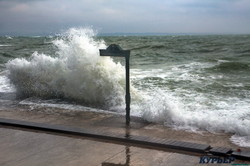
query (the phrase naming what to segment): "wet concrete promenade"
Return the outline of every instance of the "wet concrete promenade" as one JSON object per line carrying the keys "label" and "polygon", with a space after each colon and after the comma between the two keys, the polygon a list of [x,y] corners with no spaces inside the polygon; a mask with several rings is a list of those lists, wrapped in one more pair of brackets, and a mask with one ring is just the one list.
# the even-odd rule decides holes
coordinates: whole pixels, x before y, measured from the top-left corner
{"label": "wet concrete promenade", "polygon": [[[190,153],[186,152],[148,147],[146,146],[136,146],[132,144],[120,143],[90,138],[86,137],[72,136],[47,132],[37,131],[12,127],[0,126],[0,166],[45,166],[43,165],[77,166],[83,165],[84,166],[115,166],[135,166],[139,165],[143,166],[172,165],[231,165],[233,163],[221,164],[212,163],[208,164],[200,164],[200,157],[208,154]],[[60,125],[110,133],[123,134],[128,134],[136,136],[142,136],[190,142],[196,143],[207,144],[214,146],[225,147],[235,149],[240,148],[229,142],[229,134],[213,134],[204,132],[202,133],[195,133],[173,130],[163,126],[145,122],[139,118],[132,118],[130,129],[126,129],[124,116],[113,114],[78,111],[71,111],[51,108],[46,110],[42,109],[30,110],[31,111],[21,110],[0,110],[0,117],[3,118],[13,119],[31,122],[42,123],[54,125]],[[235,160],[234,164],[249,164],[249,161]],[[246,147],[241,150],[248,150]]]}

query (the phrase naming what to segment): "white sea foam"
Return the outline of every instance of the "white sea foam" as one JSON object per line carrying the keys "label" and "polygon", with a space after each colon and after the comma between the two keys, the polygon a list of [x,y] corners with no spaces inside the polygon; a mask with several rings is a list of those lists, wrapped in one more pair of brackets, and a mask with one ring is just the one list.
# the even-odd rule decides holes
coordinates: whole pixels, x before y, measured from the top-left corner
{"label": "white sea foam", "polygon": [[250,136],[245,136],[233,135],[230,140],[235,144],[236,144],[242,147],[250,147]]}
{"label": "white sea foam", "polygon": [[[250,132],[249,125],[250,127],[250,98],[226,97],[211,93],[200,93],[190,89],[177,88],[173,91],[167,86],[161,87],[155,87],[154,83],[148,82],[142,82],[141,85],[146,84],[150,86],[144,94],[145,103],[141,104],[138,110],[141,114],[141,116],[150,121],[159,123],[163,123],[167,126],[170,126],[178,129],[194,131],[205,130],[213,132],[223,132],[235,134],[239,137],[233,136],[231,139],[232,142],[240,146],[249,146]],[[219,74],[213,77],[210,75],[200,75],[196,73],[202,68],[212,67],[214,64],[203,64],[192,63],[185,66],[181,65],[173,67],[174,73],[167,69],[166,71],[157,69],[149,71],[136,69],[131,71],[134,74],[133,79],[138,80],[156,77],[160,79],[162,78],[161,83],[167,80],[182,81],[189,81],[201,87],[214,82],[219,78]],[[205,85],[203,80],[210,80]]]}
{"label": "white sea foam", "polygon": [[[49,109],[43,109],[40,111],[47,113],[55,113],[55,111],[60,114],[61,113],[67,112],[68,113],[72,113],[80,111],[97,112],[112,114],[120,114],[116,112],[112,112],[105,110],[95,108],[87,107],[80,105],[72,104],[64,102],[62,103],[52,99],[53,100],[43,100],[36,98],[28,98],[19,102],[20,105],[25,105],[29,106],[29,109],[30,111],[35,110],[38,108],[59,108],[60,110],[56,111],[58,110],[53,109],[52,111]],[[62,109],[64,110],[61,110]]]}
{"label": "white sea foam", "polygon": [[56,55],[51,56],[35,52],[28,60],[23,58],[18,58],[8,62],[6,66],[9,72],[8,76],[10,80],[15,86],[17,90],[17,94],[20,96],[37,96],[45,98],[48,97],[60,97],[75,100],[79,102],[96,106],[106,107],[106,106],[110,107],[119,105],[124,102],[124,76],[125,74],[124,67],[119,64],[114,62],[110,57],[100,57],[99,53],[99,49],[107,48],[103,40],[94,40],[93,36],[95,35],[94,31],[90,29],[78,29],[72,28],[65,33],[62,38],[53,41],[54,45],[58,48]]}
{"label": "white sea foam", "polygon": [[10,36],[6,36],[5,35],[6,39],[10,40],[14,39]]}
{"label": "white sea foam", "polygon": [[12,45],[4,44],[0,44],[0,47],[10,47]]}
{"label": "white sea foam", "polygon": [[15,88],[12,86],[11,85],[9,81],[9,80],[5,74],[6,73],[0,73],[0,92],[8,92],[6,93],[11,92],[15,92]]}
{"label": "white sea foam", "polygon": [[250,105],[249,107],[250,100],[240,101],[238,99],[232,98],[225,101],[219,100],[213,104],[217,107],[213,106],[209,107],[203,104],[202,101],[206,101],[208,99],[205,97],[195,95],[191,96],[198,102],[192,102],[188,104],[186,101],[170,92],[164,92],[161,90],[155,90],[148,93],[145,103],[141,103],[141,104],[138,110],[143,118],[149,121],[158,123],[162,123],[167,126],[173,127],[177,129],[193,131],[199,131],[204,130],[212,132],[224,132],[238,135],[238,137],[232,137],[231,141],[236,144],[243,147],[250,146],[249,142],[250,140],[250,113],[249,115]]}

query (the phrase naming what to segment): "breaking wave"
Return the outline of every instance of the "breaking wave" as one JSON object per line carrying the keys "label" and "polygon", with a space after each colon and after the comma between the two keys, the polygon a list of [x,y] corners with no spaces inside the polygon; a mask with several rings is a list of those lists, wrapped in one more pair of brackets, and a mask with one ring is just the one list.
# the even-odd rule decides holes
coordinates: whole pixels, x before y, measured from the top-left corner
{"label": "breaking wave", "polygon": [[34,52],[29,59],[19,58],[9,61],[6,65],[9,72],[8,77],[11,83],[15,86],[19,97],[29,97],[34,96],[44,98],[63,98],[98,107],[110,107],[120,105],[124,102],[124,75],[125,71],[121,64],[115,62],[109,57],[100,57],[99,53],[99,49],[107,48],[103,40],[94,40],[95,32],[91,29],[81,29],[71,28],[67,32],[57,39],[52,42],[57,49],[56,55],[47,55],[42,53]]}

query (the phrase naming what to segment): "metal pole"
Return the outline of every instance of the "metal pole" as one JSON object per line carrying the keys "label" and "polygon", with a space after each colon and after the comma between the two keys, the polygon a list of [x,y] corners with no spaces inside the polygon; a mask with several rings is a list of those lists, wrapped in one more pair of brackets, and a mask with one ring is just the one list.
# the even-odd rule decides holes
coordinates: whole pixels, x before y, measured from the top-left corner
{"label": "metal pole", "polygon": [[130,103],[131,99],[130,94],[130,80],[129,65],[129,61],[130,55],[128,55],[125,57],[126,63],[126,67],[125,65],[126,69],[126,98],[125,96],[126,102],[126,125],[129,125],[130,123]]}
{"label": "metal pole", "polygon": [[126,125],[129,126],[130,122],[130,104],[131,100],[130,93],[130,83],[129,64],[130,54],[130,50],[122,50],[120,46],[115,44],[111,44],[106,50],[104,49],[100,49],[100,56],[110,56],[121,57],[125,57],[126,65],[125,64],[126,72],[126,94],[125,98],[126,104]]}

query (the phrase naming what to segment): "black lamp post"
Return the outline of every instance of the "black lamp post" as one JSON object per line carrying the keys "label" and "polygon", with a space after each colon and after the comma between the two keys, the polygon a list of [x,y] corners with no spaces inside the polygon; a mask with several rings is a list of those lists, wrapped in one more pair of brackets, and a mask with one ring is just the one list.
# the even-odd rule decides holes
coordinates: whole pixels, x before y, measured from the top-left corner
{"label": "black lamp post", "polygon": [[122,50],[122,49],[119,45],[113,44],[112,44],[106,49],[100,49],[100,56],[110,56],[121,57],[125,57],[126,63],[126,67],[125,65],[126,71],[126,94],[125,98],[126,102],[126,125],[129,125],[130,121],[130,99],[131,101],[130,93],[130,89],[129,66],[130,50]]}

